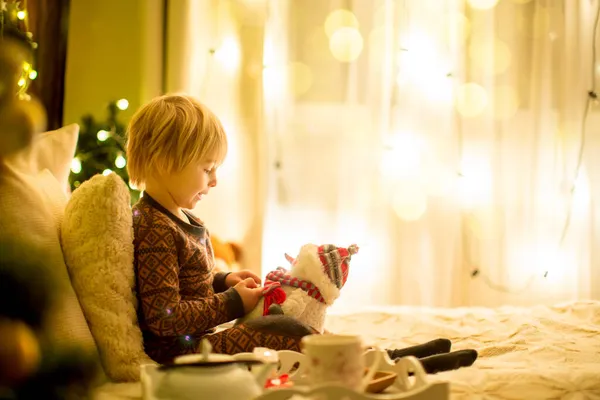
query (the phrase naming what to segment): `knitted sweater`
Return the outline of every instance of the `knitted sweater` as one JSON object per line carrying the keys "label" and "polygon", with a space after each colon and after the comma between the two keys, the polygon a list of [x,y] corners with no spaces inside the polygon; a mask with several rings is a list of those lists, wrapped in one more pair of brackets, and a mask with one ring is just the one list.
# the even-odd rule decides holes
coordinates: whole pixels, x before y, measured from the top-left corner
{"label": "knitted sweater", "polygon": [[175,216],[147,194],[145,194],[133,208],[134,248],[134,264],[139,305],[138,316],[146,352],[151,358],[160,363],[168,362],[178,355],[196,352],[199,341],[203,336],[214,332],[214,328],[218,325],[243,316],[244,312],[241,297],[233,288],[227,289],[225,285],[225,274],[220,272],[214,273],[214,257],[207,230],[196,217],[186,212],[191,224],[185,222]]}

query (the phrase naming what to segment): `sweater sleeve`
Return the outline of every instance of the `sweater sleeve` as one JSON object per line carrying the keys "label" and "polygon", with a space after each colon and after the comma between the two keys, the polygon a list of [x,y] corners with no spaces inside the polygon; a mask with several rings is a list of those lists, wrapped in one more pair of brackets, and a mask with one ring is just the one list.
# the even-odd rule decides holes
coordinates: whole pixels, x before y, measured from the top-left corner
{"label": "sweater sleeve", "polygon": [[213,289],[215,293],[219,293],[223,292],[227,290],[227,287],[225,281],[227,277],[231,272],[217,272],[214,274],[213,285]]}
{"label": "sweater sleeve", "polygon": [[197,300],[182,300],[179,288],[179,270],[175,234],[166,228],[165,231],[146,236],[136,243],[136,260],[138,285],[141,311],[149,330],[157,336],[173,336],[202,333],[223,323],[230,321],[243,315],[243,304],[241,298],[236,290],[232,288],[205,298]]}

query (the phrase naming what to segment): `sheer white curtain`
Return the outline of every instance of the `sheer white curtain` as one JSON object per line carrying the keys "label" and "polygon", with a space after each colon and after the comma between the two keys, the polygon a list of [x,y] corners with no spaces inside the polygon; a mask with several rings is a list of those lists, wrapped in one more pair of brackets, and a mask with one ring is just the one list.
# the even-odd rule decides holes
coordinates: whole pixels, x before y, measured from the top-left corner
{"label": "sheer white curtain", "polygon": [[256,94],[256,82],[260,82],[260,66],[262,50],[262,17],[265,5],[260,6],[261,12],[253,12],[235,0],[175,0],[168,2],[166,93],[183,92],[197,97],[214,111],[221,120],[228,134],[229,152],[225,163],[219,170],[219,181],[217,186],[197,207],[196,212],[204,221],[212,234],[223,240],[235,241],[245,248],[245,267],[258,271],[260,262],[260,210],[257,148],[259,139],[257,133],[260,122],[260,96]]}
{"label": "sheer white curtain", "polygon": [[[263,86],[267,150],[267,203],[263,237],[263,269],[282,264],[282,252],[295,252],[304,242],[347,244],[356,243],[362,248],[352,262],[351,276],[337,307],[376,304],[419,304],[444,306],[548,303],[576,298],[598,297],[598,249],[599,121],[597,104],[586,104],[596,67],[592,59],[593,27],[599,1],[577,0],[430,0],[266,0],[267,16],[265,29]],[[582,162],[578,163],[583,128],[586,136]]]}

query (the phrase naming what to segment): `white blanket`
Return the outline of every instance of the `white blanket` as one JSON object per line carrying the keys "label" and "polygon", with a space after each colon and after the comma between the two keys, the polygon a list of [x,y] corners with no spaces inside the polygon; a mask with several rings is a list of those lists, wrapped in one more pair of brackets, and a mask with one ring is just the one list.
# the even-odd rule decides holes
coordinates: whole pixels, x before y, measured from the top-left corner
{"label": "white blanket", "polygon": [[400,307],[381,307],[348,314],[330,315],[325,328],[334,333],[350,333],[362,335],[367,343],[387,348],[396,348],[422,343],[435,338],[444,337],[452,340],[454,349],[475,348],[480,354],[474,366],[430,376],[434,379],[451,381],[451,399],[555,399],[562,398],[577,399],[600,398],[600,302],[578,302],[552,307],[541,306],[530,308],[502,307],[497,309],[479,308],[461,308],[455,309]]}
{"label": "white blanket", "polygon": [[[334,333],[349,333],[363,335],[366,343],[387,348],[396,348],[422,343],[442,336],[452,340],[454,349],[475,348],[480,356],[474,366],[430,376],[431,379],[445,380],[451,382],[451,399],[519,399],[600,399],[600,302],[578,302],[554,307],[541,306],[530,308],[505,307],[496,309],[480,308],[461,308],[455,309],[404,307],[378,307],[346,314],[329,315],[325,328]],[[128,400],[141,398],[139,384],[109,384],[98,390],[96,400]]]}

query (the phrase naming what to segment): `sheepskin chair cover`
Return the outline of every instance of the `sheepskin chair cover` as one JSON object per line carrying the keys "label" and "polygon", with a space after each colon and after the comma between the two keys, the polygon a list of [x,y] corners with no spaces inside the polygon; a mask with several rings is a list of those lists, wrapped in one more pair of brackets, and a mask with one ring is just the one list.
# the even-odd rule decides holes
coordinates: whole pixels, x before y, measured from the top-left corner
{"label": "sheepskin chair cover", "polygon": [[97,345],[106,375],[113,381],[138,381],[140,377],[140,365],[154,363],[144,352],[141,331],[138,324],[136,309],[135,280],[133,266],[133,233],[129,191],[125,183],[118,175],[112,173],[106,176],[96,175],[75,190],[66,208],[61,231],[63,250],[72,282]]}

